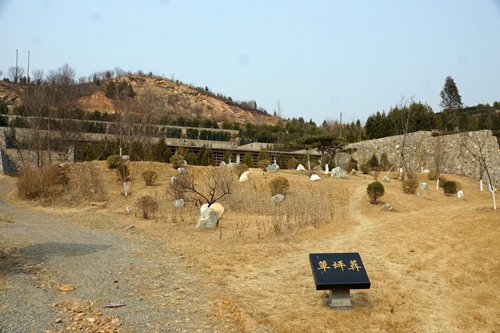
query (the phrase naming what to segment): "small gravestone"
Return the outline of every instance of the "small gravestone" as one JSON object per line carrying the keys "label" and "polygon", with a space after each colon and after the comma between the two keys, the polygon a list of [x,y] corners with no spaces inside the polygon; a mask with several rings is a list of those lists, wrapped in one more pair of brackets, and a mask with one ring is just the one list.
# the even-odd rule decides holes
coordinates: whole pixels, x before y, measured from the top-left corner
{"label": "small gravestone", "polygon": [[187,172],[186,168],[182,167],[181,167],[177,169],[179,175],[180,174],[187,174]]}
{"label": "small gravestone", "polygon": [[177,179],[176,177],[172,176],[170,179],[170,184],[173,185]]}
{"label": "small gravestone", "polygon": [[296,170],[299,171],[306,171],[305,167],[301,164],[298,165]]}
{"label": "small gravestone", "polygon": [[174,201],[174,207],[177,208],[184,208],[185,204],[184,199],[178,199]]}
{"label": "small gravestone", "polygon": [[384,182],[390,183],[390,179],[386,176],[384,176],[383,179]]}
{"label": "small gravestone", "polygon": [[428,183],[424,182],[423,182],[419,184],[419,188],[429,190],[429,186]]}
{"label": "small gravestone", "polygon": [[458,200],[459,199],[464,199],[464,195],[462,190],[459,190],[457,193]]}
{"label": "small gravestone", "polygon": [[285,198],[286,197],[282,194],[278,194],[274,195],[271,199],[272,202],[274,203],[278,203],[282,202]]}
{"label": "small gravestone", "polygon": [[310,180],[314,181],[321,180],[321,179],[317,174],[313,174],[312,176],[311,174]]}
{"label": "small gravestone", "polygon": [[421,172],[424,174],[429,174],[430,172],[430,170],[426,169],[425,169]]}
{"label": "small gravestone", "polygon": [[309,255],[309,259],[313,275],[316,290],[329,290],[329,298],[327,303],[331,308],[339,310],[350,311],[353,309],[350,297],[350,289],[369,289],[371,284],[359,253],[314,253]]}
{"label": "small gravestone", "polygon": [[327,164],[325,164],[325,169],[324,173],[325,175],[329,174],[329,165]]}
{"label": "small gravestone", "polygon": [[268,171],[266,172],[278,172],[276,171],[280,168],[275,164],[272,164],[268,166],[266,170]]}
{"label": "small gravestone", "polygon": [[357,175],[358,171],[356,169],[352,169],[350,173],[352,175]]}
{"label": "small gravestone", "polygon": [[338,178],[345,178],[345,172],[339,167],[335,167],[331,172],[331,177]]}
{"label": "small gravestone", "polygon": [[381,208],[381,211],[391,211],[393,210],[393,206],[389,203],[384,204]]}
{"label": "small gravestone", "polygon": [[237,164],[238,163],[231,162],[226,165],[231,168],[235,168]]}
{"label": "small gravestone", "polygon": [[221,167],[226,167],[227,165],[227,163],[223,161],[221,161],[219,165]]}
{"label": "small gravestone", "polygon": [[424,196],[424,195],[420,190],[417,194],[417,195],[419,198],[423,198]]}
{"label": "small gravestone", "polygon": [[214,228],[218,226],[219,218],[218,214],[215,210],[211,208],[207,208],[203,213],[201,213],[196,225],[197,228],[206,229]]}

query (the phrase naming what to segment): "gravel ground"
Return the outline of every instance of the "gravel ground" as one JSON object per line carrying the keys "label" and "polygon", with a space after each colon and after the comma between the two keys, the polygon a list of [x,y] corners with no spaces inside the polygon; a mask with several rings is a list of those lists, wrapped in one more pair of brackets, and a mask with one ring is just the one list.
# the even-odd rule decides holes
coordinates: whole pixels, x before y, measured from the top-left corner
{"label": "gravel ground", "polygon": [[74,224],[62,218],[24,209],[5,202],[3,198],[14,185],[14,180],[0,177],[0,280],[0,333],[31,332],[143,332],[226,332],[235,330],[218,321],[216,305],[204,291],[194,269],[186,268],[181,258],[171,250],[155,245],[153,240],[145,242],[134,240],[127,236],[127,231],[93,230]]}

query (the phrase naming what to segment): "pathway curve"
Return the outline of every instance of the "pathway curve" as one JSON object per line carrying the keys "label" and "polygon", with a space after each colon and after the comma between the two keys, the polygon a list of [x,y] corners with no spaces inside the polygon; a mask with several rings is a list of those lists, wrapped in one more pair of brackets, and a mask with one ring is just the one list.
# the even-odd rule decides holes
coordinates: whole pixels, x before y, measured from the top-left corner
{"label": "pathway curve", "polygon": [[[217,320],[215,306],[201,284],[194,270],[186,267],[181,257],[163,247],[155,245],[153,240],[141,243],[124,237],[125,231],[93,230],[76,225],[65,219],[11,205],[4,201],[4,197],[15,185],[14,180],[0,176],[0,333],[31,332],[66,332],[73,328],[80,328],[82,332],[171,332],[221,332],[232,331]],[[73,287],[74,291],[64,292],[59,289],[65,285]]]}

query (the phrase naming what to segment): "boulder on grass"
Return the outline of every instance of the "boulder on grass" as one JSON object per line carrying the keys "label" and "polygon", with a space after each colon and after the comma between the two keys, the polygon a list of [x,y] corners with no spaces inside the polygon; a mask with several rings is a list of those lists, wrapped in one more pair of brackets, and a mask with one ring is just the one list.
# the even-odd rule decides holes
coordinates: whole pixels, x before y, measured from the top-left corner
{"label": "boulder on grass", "polygon": [[419,188],[429,190],[429,186],[428,183],[424,182],[423,182],[419,184]]}
{"label": "boulder on grass", "polygon": [[345,178],[345,173],[342,168],[338,167],[335,167],[331,172],[331,177],[338,178]]}
{"label": "boulder on grass", "polygon": [[202,213],[209,207],[208,203],[203,204],[200,208],[200,213]]}
{"label": "boulder on grass", "polygon": [[210,208],[216,211],[218,215],[219,219],[222,218],[223,215],[225,210],[224,211],[224,207],[221,204],[217,203],[213,203],[213,204],[209,206],[207,202],[200,207],[200,212],[203,213],[206,209]]}
{"label": "boulder on grass", "polygon": [[310,180],[314,181],[321,180],[321,179],[317,174],[313,174],[312,176],[311,174]]}
{"label": "boulder on grass", "polygon": [[244,182],[249,180],[250,178],[250,172],[248,171],[246,171],[242,173],[239,179],[239,182]]}
{"label": "boulder on grass", "polygon": [[282,194],[278,194],[274,195],[271,199],[272,202],[274,203],[278,203],[282,202],[285,198],[286,197]]}
{"label": "boulder on grass", "polygon": [[389,203],[384,204],[381,208],[381,211],[393,211],[393,206]]}
{"label": "boulder on grass", "polygon": [[177,208],[184,208],[185,206],[185,204],[184,199],[178,199],[174,201],[174,207]]}
{"label": "boulder on grass", "polygon": [[208,207],[216,211],[219,219],[222,218],[222,217],[224,213],[224,207],[219,203],[214,203]]}
{"label": "boulder on grass", "polygon": [[301,164],[298,165],[296,170],[299,171],[306,171],[305,167]]}
{"label": "boulder on grass", "polygon": [[217,213],[214,209],[210,208],[208,208],[202,213],[201,213],[196,225],[197,228],[206,229],[214,228],[218,226],[219,218]]}

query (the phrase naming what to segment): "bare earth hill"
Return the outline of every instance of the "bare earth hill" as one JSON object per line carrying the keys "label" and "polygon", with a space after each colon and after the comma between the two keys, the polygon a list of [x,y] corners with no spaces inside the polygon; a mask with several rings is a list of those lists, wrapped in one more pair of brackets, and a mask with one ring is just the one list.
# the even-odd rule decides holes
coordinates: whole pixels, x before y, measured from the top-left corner
{"label": "bare earth hill", "polygon": [[[106,80],[97,85],[93,83],[85,83],[72,85],[64,94],[70,99],[66,106],[73,108],[79,108],[89,112],[95,111],[112,113],[121,112],[125,110],[146,110],[160,116],[168,116],[201,119],[214,119],[221,122],[225,121],[243,123],[275,125],[281,119],[269,115],[266,111],[259,108],[252,101],[244,102],[234,102],[228,97],[223,97],[201,88],[196,88],[181,82],[153,76],[135,75],[130,75]],[[0,100],[12,106],[20,106],[25,102],[23,99],[29,86],[10,83],[0,82]],[[129,85],[133,90],[134,95],[131,99],[128,94]],[[111,83],[115,87],[114,92],[110,92],[108,87]],[[250,105],[244,109],[237,104]],[[43,104],[43,100],[36,101]]]}

